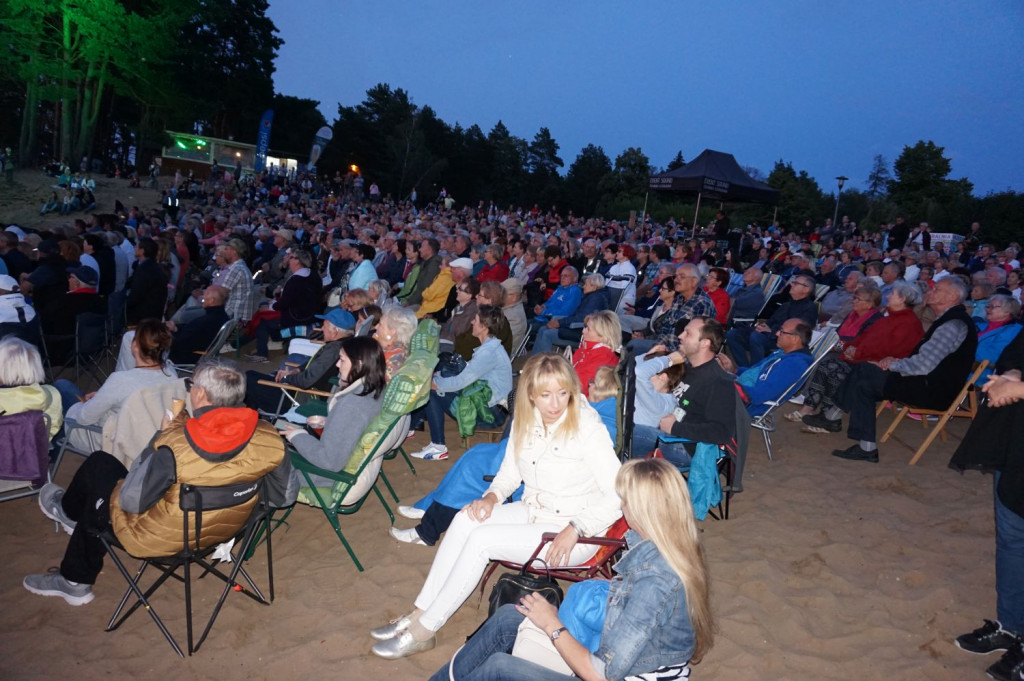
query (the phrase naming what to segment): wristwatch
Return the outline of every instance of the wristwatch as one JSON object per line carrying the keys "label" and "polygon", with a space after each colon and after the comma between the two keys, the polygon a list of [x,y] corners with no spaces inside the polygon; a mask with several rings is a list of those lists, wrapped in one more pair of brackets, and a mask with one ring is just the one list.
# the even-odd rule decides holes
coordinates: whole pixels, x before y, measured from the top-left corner
{"label": "wristwatch", "polygon": [[556,629],[550,634],[550,638],[552,642],[556,641],[560,636],[562,632],[568,629],[564,626],[563,626]]}

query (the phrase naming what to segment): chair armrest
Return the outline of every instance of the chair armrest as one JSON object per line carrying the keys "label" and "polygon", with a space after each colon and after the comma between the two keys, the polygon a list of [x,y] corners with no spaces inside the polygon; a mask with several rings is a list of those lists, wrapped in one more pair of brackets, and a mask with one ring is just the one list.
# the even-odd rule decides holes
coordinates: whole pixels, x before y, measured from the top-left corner
{"label": "chair armrest", "polygon": [[101,434],[103,433],[103,427],[99,425],[89,425],[81,424],[71,419],[64,418],[65,430],[77,428]]}
{"label": "chair armrest", "polygon": [[331,471],[314,465],[303,458],[297,451],[289,450],[289,453],[292,465],[296,470],[341,482],[354,483],[357,479],[350,474],[344,471]]}
{"label": "chair armrest", "polygon": [[[576,543],[589,545],[608,546],[618,546],[625,547],[626,543],[624,539],[619,539],[595,536],[595,537],[579,537]],[[542,534],[541,545],[553,541],[558,533],[548,532]]]}
{"label": "chair armrest", "polygon": [[311,389],[303,389],[293,385],[281,383],[264,379],[258,381],[259,385],[278,388],[282,390],[289,391],[323,397],[330,397],[331,393],[326,391]]}

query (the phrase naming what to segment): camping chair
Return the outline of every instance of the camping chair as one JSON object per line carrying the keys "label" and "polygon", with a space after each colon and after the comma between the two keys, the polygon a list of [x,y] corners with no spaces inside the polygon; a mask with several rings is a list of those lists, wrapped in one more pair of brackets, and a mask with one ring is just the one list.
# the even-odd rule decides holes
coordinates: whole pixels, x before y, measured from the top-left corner
{"label": "camping chair", "polygon": [[[928,429],[928,417],[933,416],[939,419],[924,441],[916,450],[908,465],[914,466],[936,437],[940,435],[944,442],[949,441],[945,427],[951,418],[965,418],[974,419],[978,412],[977,382],[989,364],[987,359],[976,364],[965,384],[950,406],[944,410],[926,409],[903,404],[893,404],[900,408],[895,418],[878,442],[885,442],[891,437],[909,449],[913,448],[893,433],[895,429],[907,414],[918,415],[921,419],[922,428]],[[880,416],[886,406],[886,402],[882,402],[877,409],[876,416]]]}
{"label": "camping chair", "polygon": [[[278,388],[281,394],[276,411],[272,414],[265,414],[273,420],[280,417],[294,407],[298,407],[310,400],[324,401],[331,397],[331,392],[314,389],[304,389],[294,385],[276,382],[268,379],[260,379],[257,384],[264,386]],[[310,399],[299,401],[298,396],[306,396]],[[326,415],[326,406],[322,412]]]}
{"label": "camping chair", "polygon": [[621,359],[617,369],[620,380],[620,389],[617,406],[617,438],[616,449],[619,459],[624,462],[631,458],[632,452],[632,437],[634,426],[633,416],[636,396],[635,353],[627,346],[623,346]]}
{"label": "camping chair", "polygon": [[[107,376],[100,365],[107,350],[107,321],[104,315],[91,312],[82,312],[76,317],[75,332],[73,336],[48,334],[49,340],[71,340],[73,345],[67,356],[57,361],[47,355],[47,362],[51,369],[51,375],[55,380],[70,366],[74,365],[76,385],[81,385],[81,376],[83,369],[99,387]],[[51,368],[54,363],[60,364],[62,370],[54,375]],[[104,378],[97,378],[96,371]]]}
{"label": "camping chair", "polygon": [[[736,457],[730,456],[731,452],[725,447],[717,445],[718,451],[714,462],[715,472],[720,478],[724,478],[725,484],[721,486],[721,494],[716,501],[712,500],[713,506],[706,509],[697,507],[694,500],[694,516],[701,520],[707,515],[711,515],[716,520],[729,520],[729,515],[732,495],[738,490],[734,486],[737,468]],[[670,461],[680,472],[690,487],[690,474],[693,468],[693,463],[682,465]],[[692,442],[683,438],[661,435],[658,440],[658,445],[674,443]],[[656,450],[650,455],[661,457],[660,453]],[[699,456],[699,450],[693,457]]]}
{"label": "camping chair", "polygon": [[179,374],[194,374],[197,366],[206,356],[216,357],[222,348],[234,331],[237,325],[237,320],[230,319],[223,324],[211,343],[205,351],[196,351],[196,354],[200,356],[196,363],[174,365]]}
{"label": "camping chair", "polygon": [[761,431],[769,460],[773,460],[773,451],[771,437],[771,433],[776,430],[776,424],[774,416],[775,411],[799,390],[813,373],[816,368],[836,345],[839,339],[835,328],[830,328],[822,334],[812,346],[811,349],[815,359],[788,388],[778,398],[761,403],[768,408],[759,415],[754,417],[751,422],[751,427]]}
{"label": "camping chair", "polygon": [[[394,515],[377,486],[376,481],[381,472],[381,465],[385,454],[398,447],[406,437],[411,417],[407,413],[390,424],[382,433],[375,434],[372,424],[362,438],[376,436],[376,442],[355,470],[329,471],[318,467],[308,462],[296,451],[289,449],[293,467],[300,472],[306,485],[299,491],[299,502],[320,508],[360,572],[364,570],[340,527],[338,515],[352,515],[359,511],[371,491],[375,492],[393,524]],[[335,482],[330,489],[315,487],[311,475],[327,478]],[[294,509],[294,505],[273,525],[277,526],[285,522]]]}
{"label": "camping chair", "polygon": [[626,546],[624,535],[629,528],[624,518],[620,517],[601,537],[582,537],[578,539],[577,544],[596,545],[600,547],[590,559],[578,565],[547,568],[537,561],[545,546],[554,540],[558,534],[550,532],[542,534],[541,540],[534,552],[526,562],[521,564],[510,561],[493,560],[481,578],[479,590],[481,602],[488,581],[496,569],[500,566],[517,571],[525,569],[526,573],[549,575],[553,578],[573,582],[578,582],[599,577],[611,580],[614,576],[612,569],[617,557]]}
{"label": "camping chair", "polygon": [[55,469],[51,464],[48,456],[50,444],[49,437],[50,419],[46,413],[38,410],[34,410],[8,415],[0,415],[0,502],[36,495],[43,483],[51,480]]}
{"label": "camping chair", "polygon": [[[118,570],[128,583],[128,588],[107,625],[106,631],[117,630],[141,605],[146,610],[177,654],[184,659],[184,653],[154,609],[149,599],[171,576],[184,584],[184,594],[188,655],[195,653],[207,637],[229,593],[236,591],[263,605],[269,605],[274,597],[271,544],[269,534],[267,538],[267,558],[269,599],[265,597],[243,566],[244,558],[257,536],[257,530],[269,521],[270,510],[265,497],[265,483],[261,480],[256,483],[244,482],[212,487],[181,484],[179,506],[183,513],[183,527],[182,550],[172,556],[158,557],[135,557],[142,561],[134,576],[128,572],[119,553],[128,555],[111,529],[97,534]],[[229,549],[232,555],[231,570],[226,575],[215,562],[219,545],[203,537],[204,513],[245,505],[251,501],[255,502],[247,520],[234,531],[234,550]],[[193,621],[191,568],[193,564],[203,569],[197,580],[211,574],[224,582],[224,586],[198,642],[193,643]],[[152,565],[162,573],[145,592],[139,584],[145,570]],[[125,613],[121,614],[133,594],[137,600]],[[237,582],[240,574],[249,588]],[[177,574],[180,567],[184,574]]]}

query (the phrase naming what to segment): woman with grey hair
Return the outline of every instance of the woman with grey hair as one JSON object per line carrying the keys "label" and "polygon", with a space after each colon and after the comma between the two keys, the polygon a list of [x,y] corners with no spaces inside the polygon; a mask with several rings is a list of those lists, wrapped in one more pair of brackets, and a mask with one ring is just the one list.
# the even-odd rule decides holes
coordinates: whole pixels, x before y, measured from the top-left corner
{"label": "woman with grey hair", "polygon": [[54,437],[61,428],[63,420],[62,400],[58,391],[52,386],[42,384],[45,376],[39,351],[35,346],[14,336],[9,335],[0,340],[0,413],[11,415],[33,410],[43,411],[50,419],[50,438]]}
{"label": "woman with grey hair", "polygon": [[375,338],[381,346],[384,353],[388,381],[401,368],[408,357],[410,341],[418,326],[418,321],[414,313],[410,309],[399,306],[393,306],[385,310],[375,330]]}
{"label": "woman with grey hair", "polygon": [[396,304],[389,298],[390,288],[390,283],[382,279],[373,279],[368,285],[367,290],[374,304],[378,305],[383,311]]}

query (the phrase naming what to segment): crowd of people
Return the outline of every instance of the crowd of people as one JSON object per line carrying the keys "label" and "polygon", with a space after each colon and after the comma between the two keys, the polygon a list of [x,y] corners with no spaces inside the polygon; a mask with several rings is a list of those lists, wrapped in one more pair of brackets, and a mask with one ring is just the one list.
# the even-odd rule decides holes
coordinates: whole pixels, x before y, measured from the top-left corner
{"label": "crowd of people", "polygon": [[[875,411],[879,400],[945,410],[960,391],[975,361],[988,360],[995,368],[988,387],[1021,380],[997,362],[1019,338],[1021,295],[1019,243],[996,249],[976,222],[956,244],[934,242],[927,222],[912,228],[901,216],[869,233],[848,219],[785,231],[780,225],[734,227],[724,211],[703,228],[676,221],[627,223],[532,210],[394,202],[377,191],[369,202],[346,202],[338,180],[291,174],[184,180],[173,206],[78,218],[61,228],[39,231],[11,224],[0,238],[0,325],[32,370],[0,389],[0,400],[35,410],[46,391],[40,367],[70,362],[87,316],[107,318],[106,333],[124,334],[116,370],[93,394],[66,380],[55,385],[65,420],[101,426],[139,386],[178,379],[175,367],[205,350],[226,320],[242,329],[224,349],[261,365],[293,339],[315,338],[313,355],[288,356],[273,372],[244,371],[223,360],[206,360],[190,382],[192,401],[209,409],[173,417],[158,437],[168,444],[143,455],[137,472],[93,454],[66,490],[47,484],[39,505],[73,534],[60,573],[26,577],[26,589],[79,604],[91,601],[99,549],[76,525],[125,527],[122,515],[142,513],[177,490],[167,470],[193,471],[201,444],[180,434],[193,427],[214,443],[231,418],[243,419],[246,436],[261,442],[236,454],[250,478],[275,470],[295,488],[299,477],[288,472],[283,440],[319,467],[342,469],[362,429],[379,413],[382,390],[404,361],[419,319],[439,323],[441,352],[425,405],[413,413],[412,428],[426,427],[430,443],[412,455],[424,460],[447,460],[446,418],[465,428],[508,426],[502,442],[471,448],[456,461],[465,484],[399,510],[420,524],[391,534],[407,544],[439,545],[432,568],[409,613],[374,631],[373,653],[392,659],[427,650],[492,559],[522,561],[546,531],[558,533],[545,556],[550,565],[578,564],[594,552],[578,538],[601,535],[623,515],[635,531],[615,582],[630,585],[635,562],[654,559],[667,580],[611,602],[605,619],[607,639],[588,651],[534,598],[497,614],[470,642],[456,664],[461,678],[498,678],[509,661],[494,657],[525,617],[545,631],[570,670],[550,673],[615,678],[662,669],[663,678],[682,678],[710,645],[711,621],[703,559],[693,524],[689,499],[675,468],[645,461],[652,452],[678,466],[690,466],[698,442],[724,446],[736,439],[739,412],[756,417],[774,402],[792,397],[798,407],[783,416],[809,434],[841,432],[845,412],[852,446],[831,453],[844,460],[877,462]],[[1017,566],[999,571],[999,620],[960,646],[1007,651],[1000,662],[1010,675],[1024,669],[1023,521],[1017,489],[1004,493],[997,560]],[[304,388],[333,389],[321,440],[298,426],[269,427],[278,393],[259,382],[270,379]],[[614,443],[617,377],[626,357],[637,382],[631,442],[619,449],[641,460],[621,466]],[[811,371],[815,340],[833,328],[840,341]],[[649,504],[654,489],[679,502],[671,509]],[[511,361],[530,356],[517,380]],[[464,481],[494,475],[489,486]]]}

